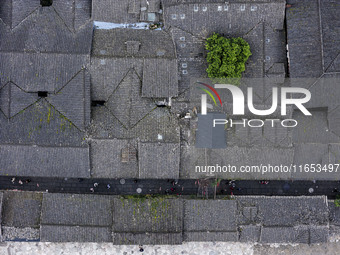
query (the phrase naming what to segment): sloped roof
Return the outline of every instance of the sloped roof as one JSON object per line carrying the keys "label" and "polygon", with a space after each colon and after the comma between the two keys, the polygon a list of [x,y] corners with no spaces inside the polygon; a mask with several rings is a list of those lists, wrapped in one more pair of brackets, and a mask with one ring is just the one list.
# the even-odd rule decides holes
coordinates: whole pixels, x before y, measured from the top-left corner
{"label": "sloped roof", "polygon": [[152,13],[159,16],[160,6],[160,0],[128,0],[124,1],[104,0],[92,0],[92,16],[95,21],[100,21],[116,23],[135,23],[141,21],[148,21],[148,13]]}
{"label": "sloped roof", "polygon": [[[203,1],[201,0],[167,0],[163,2],[164,6],[169,6],[181,4],[201,3],[203,3]],[[247,3],[267,3],[284,2],[284,0],[243,0],[242,2]],[[207,4],[216,3],[224,3],[227,1],[223,0],[204,0],[204,3],[209,3]],[[238,3],[241,1],[238,0],[230,0],[227,2],[231,3],[235,2]]]}
{"label": "sloped roof", "polygon": [[44,80],[49,76],[45,74],[42,79],[34,79],[34,72],[28,72],[34,83],[33,84],[25,83],[27,80],[24,74],[21,80],[19,75],[18,80],[14,78],[12,80],[20,82],[20,83],[9,82],[0,89],[0,99],[1,97],[0,109],[8,119],[25,110],[36,102],[41,99],[38,95],[38,93],[28,93],[31,92],[36,92],[40,91],[53,92],[47,94],[46,100],[60,113],[78,128],[84,130],[86,125],[90,122],[90,77],[86,70],[79,70],[72,78],[65,69],[60,69],[60,71],[65,72],[71,79],[64,83],[56,91],[52,90],[54,79],[47,79],[52,82],[50,88],[52,89],[42,88],[39,85],[44,83],[43,81],[39,82],[39,80]]}
{"label": "sloped roof", "polygon": [[[174,45],[170,35],[162,30],[127,29],[123,28],[118,28],[114,29],[94,29],[92,52],[92,56],[101,57],[113,57],[117,58],[122,57],[147,58],[168,58],[172,59],[176,58]],[[136,41],[140,42],[140,46],[139,51],[135,54],[128,53],[126,42],[128,41]]]}
{"label": "sloped roof", "polygon": [[20,192],[6,191],[1,193],[1,197],[2,219],[1,224],[2,234],[1,232],[2,241],[39,241],[40,223],[41,209],[42,193],[28,192]]}
{"label": "sloped roof", "polygon": [[47,96],[46,99],[54,108],[69,120],[74,125],[83,131],[90,122],[90,76],[86,69],[80,71],[59,90],[55,93]]}
{"label": "sloped roof", "polygon": [[92,100],[102,100],[107,101],[126,75],[132,70],[136,72],[139,77],[142,77],[143,63],[143,59],[125,58],[108,58],[92,56],[91,59],[90,71],[91,75],[91,96]]}
{"label": "sloped roof", "polygon": [[89,131],[94,138],[111,138],[113,137],[121,139],[125,139],[138,138],[142,141],[149,142],[159,142],[158,134],[162,136],[161,142],[166,142],[175,143],[179,142],[180,136],[180,130],[178,120],[174,115],[169,113],[167,109],[159,107],[157,107],[148,114],[142,119],[132,128],[128,129],[122,125],[116,117],[111,114],[107,107],[92,107],[92,115],[93,121],[90,126]]}
{"label": "sloped roof", "polygon": [[[40,1],[27,2],[8,0],[1,5],[0,18],[0,29],[3,39],[0,45],[0,82],[1,114],[0,121],[6,128],[0,138],[0,143],[4,142],[13,144],[20,143],[44,145],[81,145],[78,139],[83,137],[77,131],[71,130],[69,140],[60,131],[65,131],[65,126],[73,125],[77,129],[83,130],[90,120],[90,84],[89,75],[84,68],[89,61],[93,27],[90,15],[90,0],[67,1],[69,0],[56,1],[49,7],[40,7]],[[42,100],[38,95],[39,90],[48,94],[48,98]],[[54,119],[59,116],[59,120]],[[6,121],[4,118],[11,119]]]}
{"label": "sloped roof", "polygon": [[89,62],[89,56],[83,55],[56,54],[54,53],[4,53],[0,52],[0,60],[4,63],[8,64],[1,70],[1,75],[6,77],[18,86],[18,87],[27,92],[45,91],[54,93],[59,91],[63,87],[81,71],[87,62]]}
{"label": "sloped roof", "polygon": [[0,200],[2,212],[2,227],[4,240],[38,240],[52,242],[112,242],[116,244],[180,244],[184,241],[256,241],[262,243],[322,243],[328,241],[330,227],[339,225],[338,210],[331,201],[328,205],[327,198],[322,196],[306,197],[289,197],[237,196],[230,200],[221,199],[213,200],[202,200],[182,198],[133,196],[121,197],[114,197],[102,195],[19,192],[6,191],[0,194]]}
{"label": "sloped roof", "polygon": [[69,194],[50,194],[48,193],[43,196],[41,219],[41,241],[58,242],[76,241],[83,242],[110,242],[112,239],[111,235],[112,215],[112,201],[110,197],[104,196]]}
{"label": "sloped roof", "polygon": [[139,166],[139,178],[158,178],[163,179],[167,178],[171,179],[175,179],[179,177],[180,150],[180,143],[142,143],[142,142],[138,144]]}
{"label": "sloped roof", "polygon": [[[16,52],[20,51],[37,52],[65,53],[74,54],[89,54],[92,40],[92,30],[93,32],[92,22],[87,22],[82,25],[81,29],[74,32],[68,28],[58,14],[53,8],[47,7],[35,11],[16,28],[12,30],[8,30],[7,28],[2,28],[5,35],[4,40],[0,45],[1,46],[0,50],[5,51],[12,51]],[[5,25],[0,23],[0,27]]]}
{"label": "sloped roof", "polygon": [[[39,99],[37,102],[25,108],[21,108],[19,112],[16,115],[9,118],[2,111],[6,109],[0,104],[0,124],[1,128],[0,139],[0,144],[32,145],[45,146],[72,146],[76,147],[81,146],[81,147],[86,146],[83,142],[84,133],[71,122],[44,99]],[[6,88],[0,91],[1,96],[3,96],[3,92]]]}
{"label": "sloped roof", "polygon": [[118,85],[131,69],[135,69],[136,74],[142,79],[142,97],[176,97],[178,94],[178,87],[177,66],[175,46],[170,35],[162,30],[126,29],[117,28],[115,29],[95,29],[93,42],[91,68],[93,74],[94,98],[107,99],[107,92],[111,93]]}
{"label": "sloped roof", "polygon": [[155,98],[170,97],[178,97],[178,83],[177,70],[178,68],[176,59],[171,60],[165,59],[144,59],[143,76],[142,97],[151,97]]}
{"label": "sloped roof", "polygon": [[[164,1],[164,18],[166,26],[175,26],[193,34],[205,37],[209,35],[213,32],[224,34],[231,34],[234,36],[240,36],[244,34],[260,22],[265,22],[276,29],[283,29],[283,25],[285,6],[285,1],[244,1],[243,2],[237,1],[209,1]],[[242,20],[242,22],[237,21]]]}
{"label": "sloped roof", "polygon": [[236,218],[237,204],[235,200],[189,200],[190,199],[184,201],[184,222],[185,240],[190,241],[209,241],[207,240],[216,241],[237,241],[237,220]]}
{"label": "sloped roof", "polygon": [[156,106],[153,101],[153,100],[141,97],[141,82],[139,77],[135,71],[132,68],[126,75],[113,93],[105,104],[105,105],[114,116],[128,129],[132,128],[142,119],[153,110]]}
{"label": "sloped roof", "polygon": [[313,0],[311,1],[290,1],[291,4],[294,4],[294,8],[287,8],[287,36],[289,49],[290,75],[292,77],[319,77],[323,72],[322,43],[320,33],[320,19],[318,11],[318,0]]}
{"label": "sloped roof", "polygon": [[32,0],[28,2],[24,1],[9,0],[5,0],[2,4],[0,10],[0,19],[12,29],[16,27],[21,23],[27,19],[36,12],[54,11],[58,14],[65,24],[69,30],[73,31],[76,30],[91,18],[91,0],[77,0],[74,5],[74,1],[67,0],[63,0],[53,1],[52,6],[48,7],[42,7],[39,0]]}
{"label": "sloped roof", "polygon": [[8,82],[7,84],[3,86],[0,90],[0,95],[1,103],[0,110],[4,113],[7,118],[10,118],[14,116],[31,105],[35,103],[39,99],[37,95],[33,94],[29,94],[24,91],[18,87],[18,86],[11,82]]}
{"label": "sloped roof", "polygon": [[[99,178],[138,178],[137,144],[135,140],[121,139],[93,139],[91,142],[91,153],[90,153],[92,165],[92,176]],[[124,153],[127,153],[127,158],[124,158]]]}
{"label": "sloped roof", "polygon": [[289,50],[290,73],[291,77],[319,77],[325,72],[340,72],[339,62],[340,46],[340,33],[338,29],[340,23],[340,19],[338,14],[340,10],[340,6],[339,2],[329,0],[321,1],[314,0],[310,1],[303,1],[289,0],[288,3],[292,5],[287,11],[287,35]]}
{"label": "sloped roof", "polygon": [[1,157],[0,166],[3,170],[2,174],[14,176],[38,176],[61,177],[72,177],[76,178],[81,177],[85,178],[90,176],[89,169],[90,171],[89,158],[89,149],[80,147],[76,148],[68,147],[46,147],[22,145],[0,145],[0,153]]}
{"label": "sloped roof", "polygon": [[46,225],[64,225],[75,226],[79,225],[96,226],[111,226],[113,218],[111,213],[112,201],[109,196],[83,195],[73,194],[45,193],[43,197],[42,205],[41,224]]}
{"label": "sloped roof", "polygon": [[157,198],[159,197],[142,199],[135,197],[137,198],[123,199],[114,199],[114,220],[113,229],[114,243],[119,244],[141,244],[142,239],[145,243],[142,244],[155,244],[159,242],[166,244],[177,244],[181,243],[183,214],[183,202],[178,199]]}
{"label": "sloped roof", "polygon": [[3,199],[2,204],[3,210],[2,214],[3,216],[1,224],[2,226],[22,228],[28,227],[33,228],[40,228],[41,205],[43,196],[42,193],[7,191],[3,193]]}
{"label": "sloped roof", "polygon": [[[264,226],[271,227],[275,226],[286,227],[300,225],[326,225],[328,220],[327,204],[327,200],[321,196],[307,197],[267,197],[262,196],[258,197],[238,197],[238,206],[242,209],[239,221],[240,224],[254,224],[262,222]],[[255,213],[252,217],[248,217],[244,212],[248,207],[255,207],[256,209]],[[276,213],[282,210],[281,214]]]}
{"label": "sloped roof", "polygon": [[340,72],[340,33],[339,29],[340,25],[340,19],[339,15],[340,9],[340,4],[338,1],[327,0],[323,1],[320,1],[319,14],[321,19],[322,33],[322,39],[323,45],[322,45],[324,60],[324,66],[325,72]]}

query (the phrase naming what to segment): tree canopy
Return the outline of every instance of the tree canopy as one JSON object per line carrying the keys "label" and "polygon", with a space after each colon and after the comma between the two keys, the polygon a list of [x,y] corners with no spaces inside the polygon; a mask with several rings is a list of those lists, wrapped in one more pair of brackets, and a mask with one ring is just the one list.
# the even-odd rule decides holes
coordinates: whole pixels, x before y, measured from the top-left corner
{"label": "tree canopy", "polygon": [[252,54],[251,53],[249,44],[243,39],[239,37],[237,38],[225,38],[219,34],[215,33],[207,39],[206,42],[206,48],[208,51],[207,57],[207,61],[209,65],[207,69],[207,73],[209,78],[240,78],[244,70],[245,72],[245,63]]}

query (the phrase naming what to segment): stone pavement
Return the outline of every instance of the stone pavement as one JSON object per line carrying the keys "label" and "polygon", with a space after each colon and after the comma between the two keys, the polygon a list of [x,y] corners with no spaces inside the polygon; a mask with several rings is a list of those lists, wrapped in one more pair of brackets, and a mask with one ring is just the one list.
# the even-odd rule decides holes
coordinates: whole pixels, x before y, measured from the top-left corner
{"label": "stone pavement", "polygon": [[108,195],[133,195],[138,194],[137,189],[140,188],[140,194],[149,194],[190,195],[205,196],[211,198],[214,196],[216,187],[216,195],[254,195],[281,196],[324,195],[333,200],[340,190],[340,181],[301,181],[270,180],[266,185],[264,181],[250,180],[234,180],[232,185],[228,184],[230,180],[222,180],[218,179],[218,186],[215,179],[207,179],[203,180],[187,179],[175,180],[169,179],[165,180],[147,179],[99,179],[93,178],[89,179],[77,178],[57,178],[0,176],[0,190],[7,190],[39,191],[57,193],[97,194]]}
{"label": "stone pavement", "polygon": [[139,252],[138,246],[126,245],[115,245],[107,243],[40,243],[32,242],[28,243],[16,242],[9,242],[0,246],[0,255],[43,255],[47,254],[54,255],[81,255],[85,254],[102,255],[121,254],[128,255],[126,254],[165,255],[199,255],[203,254],[214,255],[310,255],[314,254],[333,255],[337,255],[340,248],[340,244],[336,242],[324,244],[310,245],[301,244],[297,245],[259,245],[252,243],[243,244],[237,243],[200,242],[194,243],[187,243],[180,245],[171,246],[167,245],[158,245],[144,246],[144,252]]}

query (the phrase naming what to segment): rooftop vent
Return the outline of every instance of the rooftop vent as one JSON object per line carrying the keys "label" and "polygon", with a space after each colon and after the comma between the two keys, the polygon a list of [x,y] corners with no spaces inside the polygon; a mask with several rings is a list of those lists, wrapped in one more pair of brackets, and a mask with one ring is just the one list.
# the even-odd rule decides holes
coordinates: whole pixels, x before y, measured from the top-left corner
{"label": "rooftop vent", "polygon": [[159,49],[156,51],[157,56],[164,56],[165,54],[165,50]]}
{"label": "rooftop vent", "polygon": [[46,91],[38,91],[38,97],[44,98],[48,96],[48,92]]}
{"label": "rooftop vent", "polygon": [[53,0],[40,0],[40,3],[42,7],[48,7],[52,5],[53,4]]}
{"label": "rooftop vent", "polygon": [[91,106],[95,107],[96,106],[104,106],[105,102],[105,101],[100,100],[96,100],[91,102]]}
{"label": "rooftop vent", "polygon": [[138,41],[127,41],[125,42],[127,49],[126,47],[128,54],[130,54],[132,55],[138,53],[140,46],[140,42]]}
{"label": "rooftop vent", "polygon": [[137,152],[135,148],[130,144],[129,144],[121,150],[121,162],[123,163],[136,162],[137,158]]}

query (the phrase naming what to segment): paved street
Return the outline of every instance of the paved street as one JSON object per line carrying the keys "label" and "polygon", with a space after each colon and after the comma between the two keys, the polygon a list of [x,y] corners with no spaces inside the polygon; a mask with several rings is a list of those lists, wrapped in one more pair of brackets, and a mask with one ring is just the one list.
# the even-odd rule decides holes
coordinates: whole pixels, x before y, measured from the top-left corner
{"label": "paved street", "polygon": [[[214,196],[216,179],[204,180],[185,179],[183,180],[165,180],[145,179],[141,180],[133,179],[98,179],[64,178],[24,177],[0,176],[0,190],[7,190],[43,191],[63,193],[79,193],[84,194],[86,193],[120,195],[126,195],[143,194],[196,195],[211,198]],[[340,189],[340,181],[267,181],[242,180],[238,181],[219,180],[216,190],[216,195],[258,195],[277,196],[326,195],[329,199],[334,199]]]}

